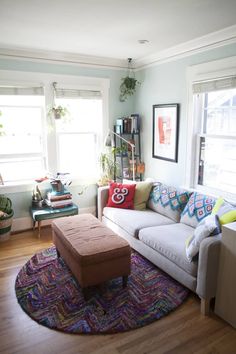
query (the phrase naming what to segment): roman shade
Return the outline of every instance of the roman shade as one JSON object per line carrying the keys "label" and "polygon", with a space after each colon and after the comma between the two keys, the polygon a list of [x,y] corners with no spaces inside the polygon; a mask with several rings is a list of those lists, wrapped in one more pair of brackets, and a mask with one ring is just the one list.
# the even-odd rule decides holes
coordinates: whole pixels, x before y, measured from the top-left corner
{"label": "roman shade", "polygon": [[210,80],[194,82],[193,85],[193,93],[196,94],[205,93],[214,91],[218,91],[227,89],[231,89],[236,88],[236,76],[232,76],[230,77],[226,77],[218,78]]}

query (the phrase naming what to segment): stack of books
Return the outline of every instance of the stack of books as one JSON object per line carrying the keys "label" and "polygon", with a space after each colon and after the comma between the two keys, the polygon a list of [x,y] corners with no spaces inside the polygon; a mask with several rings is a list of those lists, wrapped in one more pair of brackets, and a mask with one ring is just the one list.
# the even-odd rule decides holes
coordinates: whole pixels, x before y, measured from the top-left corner
{"label": "stack of books", "polygon": [[73,204],[72,201],[72,194],[68,191],[64,189],[64,190],[59,192],[57,191],[51,191],[47,192],[45,202],[49,207],[54,208],[62,208],[70,206]]}
{"label": "stack of books", "polygon": [[126,134],[139,133],[140,129],[140,118],[139,114],[131,114],[131,116],[129,117],[118,118],[116,121],[116,127],[115,132],[118,134]]}

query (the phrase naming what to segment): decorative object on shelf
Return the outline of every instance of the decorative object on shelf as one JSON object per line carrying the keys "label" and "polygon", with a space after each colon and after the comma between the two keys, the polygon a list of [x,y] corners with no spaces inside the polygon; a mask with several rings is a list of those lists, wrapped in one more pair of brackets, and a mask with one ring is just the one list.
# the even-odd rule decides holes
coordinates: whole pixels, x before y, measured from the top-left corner
{"label": "decorative object on shelf", "polygon": [[141,84],[140,83],[136,78],[135,80],[134,73],[132,67],[132,58],[128,58],[128,72],[127,76],[121,79],[122,81],[120,87],[120,101],[122,102],[126,101],[127,97],[133,95],[136,89],[137,84]]}
{"label": "decorative object on shelf", "polygon": [[159,104],[157,105],[153,105],[153,134],[152,157],[160,159],[174,162],[178,162],[178,141],[179,119],[179,104]]}
{"label": "decorative object on shelf", "polygon": [[145,163],[141,161],[138,163],[137,164],[137,173],[140,174],[144,174],[145,170]]}
{"label": "decorative object on shelf", "polygon": [[[67,108],[60,105],[56,106],[55,103],[52,108],[49,109],[48,114],[50,116],[54,118],[54,119],[58,119],[65,118],[69,115],[69,112]],[[55,100],[55,94],[57,82],[53,82],[52,84],[54,91],[54,102]]]}
{"label": "decorative object on shelf", "polygon": [[134,155],[135,145],[126,139],[124,138],[120,135],[113,131],[109,130],[109,131],[105,140],[105,145],[108,146],[115,147],[114,136],[115,136],[119,139],[123,141],[129,146],[131,147],[131,154],[132,178],[134,182],[135,180],[135,157]]}
{"label": "decorative object on shelf", "polygon": [[12,224],[13,217],[14,213],[12,208],[12,204],[11,200],[7,197],[3,195],[0,195],[0,242],[3,241],[8,240],[10,235]]}

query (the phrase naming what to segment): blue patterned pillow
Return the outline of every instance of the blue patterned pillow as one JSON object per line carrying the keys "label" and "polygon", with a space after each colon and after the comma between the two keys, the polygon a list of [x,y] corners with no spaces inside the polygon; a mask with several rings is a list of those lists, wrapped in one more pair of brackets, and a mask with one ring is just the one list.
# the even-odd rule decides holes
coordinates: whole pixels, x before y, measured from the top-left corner
{"label": "blue patterned pillow", "polygon": [[188,201],[189,197],[189,193],[185,190],[177,189],[176,187],[168,186],[157,181],[154,185],[151,191],[150,196],[148,202],[148,207],[153,210],[163,215],[168,217],[177,222],[179,222],[181,213]]}
{"label": "blue patterned pillow", "polygon": [[189,200],[182,213],[181,216],[180,222],[196,228],[199,222],[202,220],[207,216],[211,214],[213,208],[216,201],[214,198],[201,194],[197,192],[193,192],[189,199]]}

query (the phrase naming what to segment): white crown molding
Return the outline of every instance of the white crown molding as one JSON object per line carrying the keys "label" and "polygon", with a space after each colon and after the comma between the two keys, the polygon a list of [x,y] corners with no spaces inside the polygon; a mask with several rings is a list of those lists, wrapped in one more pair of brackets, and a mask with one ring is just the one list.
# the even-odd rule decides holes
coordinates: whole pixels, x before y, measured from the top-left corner
{"label": "white crown molding", "polygon": [[135,60],[135,70],[138,71],[148,67],[150,67],[161,64],[165,62],[172,61],[208,50],[221,47],[228,44],[236,43],[236,25],[234,25],[219,31],[213,32],[209,34],[168,49],[139,59]]}
{"label": "white crown molding", "polygon": [[[72,53],[66,53],[54,51],[40,50],[28,50],[20,48],[1,47],[0,50],[0,58],[23,60],[31,61],[35,62],[79,66],[92,68],[109,69],[122,70],[127,69],[127,59],[119,59],[95,56],[83,55]],[[208,50],[221,47],[228,44],[236,43],[236,25],[233,25],[222,30],[214,32],[198,38],[167,49],[142,58],[133,60],[133,70],[138,71],[150,67],[162,64],[162,63],[172,61]]]}
{"label": "white crown molding", "polygon": [[75,65],[92,68],[114,69],[121,70],[127,69],[127,60],[103,57],[83,55],[78,54],[74,53],[66,53],[53,51],[41,50],[27,50],[19,48],[5,48],[1,47],[0,50],[0,58],[23,60],[38,62],[43,62],[52,64]]}

